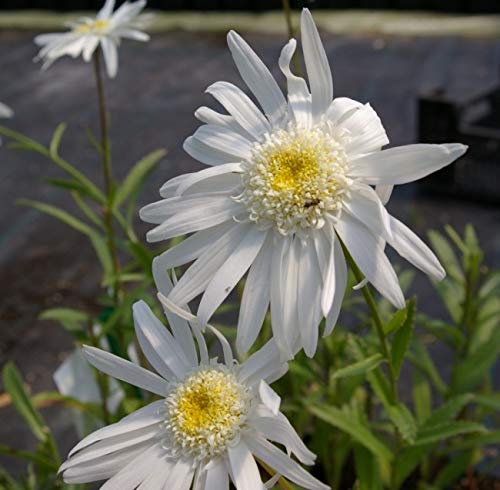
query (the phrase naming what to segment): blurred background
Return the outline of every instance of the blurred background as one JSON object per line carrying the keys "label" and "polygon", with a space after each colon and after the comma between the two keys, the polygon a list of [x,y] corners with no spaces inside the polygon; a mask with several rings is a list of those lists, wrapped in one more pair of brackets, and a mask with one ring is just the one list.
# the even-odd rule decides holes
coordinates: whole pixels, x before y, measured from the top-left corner
{"label": "blurred background", "polygon": [[[423,237],[427,229],[440,229],[448,223],[461,233],[466,223],[474,224],[490,267],[500,267],[500,3],[496,0],[319,0],[311,2],[293,1],[293,8],[310,7],[318,24],[334,74],[335,94],[371,103],[381,117],[393,146],[410,143],[459,141],[470,145],[469,153],[459,163],[421,182],[397,188],[387,208]],[[202,168],[182,151],[182,141],[198,127],[192,112],[201,105],[213,104],[203,92],[210,83],[223,79],[242,86],[225,43],[225,33],[233,27],[241,32],[282,83],[276,61],[287,37],[285,20],[278,1],[258,0],[160,0],[147,2],[151,8],[162,10],[152,28],[152,41],[146,45],[125,42],[120,51],[120,67],[117,79],[105,81],[111,122],[114,171],[121,178],[135,161],[155,148],[167,148],[168,155],[148,181],[140,198],[140,205],[158,199],[158,187],[173,175]],[[71,306],[96,311],[95,298],[99,295],[98,268],[93,251],[77,232],[33,210],[15,205],[18,198],[40,199],[63,207],[72,205],[65,193],[55,191],[43,181],[61,174],[40,156],[13,151],[0,147],[0,275],[0,364],[13,358],[34,392],[54,389],[53,372],[72,349],[72,338],[57,325],[37,319],[40,312],[48,307]],[[44,73],[32,60],[38,51],[32,37],[43,31],[59,31],[63,22],[74,17],[73,11],[97,10],[103,2],[91,0],[2,0],[0,4],[0,100],[12,107],[16,115],[6,125],[48,144],[56,125],[64,120],[69,126],[60,151],[90,177],[99,182],[101,169],[84,131],[89,128],[97,132],[97,108],[92,67],[79,60],[62,59]],[[0,430],[0,440],[28,448],[32,443],[30,434],[0,395],[0,412],[4,421]],[[411,291],[419,295],[419,307],[425,312],[445,316],[426,278],[417,272]],[[46,411],[66,450],[74,440],[72,420],[54,406]],[[442,355],[441,367],[446,372],[446,352]],[[147,228],[138,225],[142,238]]]}

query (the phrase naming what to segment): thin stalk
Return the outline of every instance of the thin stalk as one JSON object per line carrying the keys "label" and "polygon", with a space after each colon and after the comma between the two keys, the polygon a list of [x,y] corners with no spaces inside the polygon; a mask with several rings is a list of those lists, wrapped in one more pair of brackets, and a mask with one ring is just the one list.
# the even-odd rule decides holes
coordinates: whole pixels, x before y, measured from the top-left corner
{"label": "thin stalk", "polygon": [[[118,255],[114,228],[113,223],[113,182],[110,141],[109,132],[109,123],[104,90],[101,63],[101,52],[98,48],[94,54],[93,58],[99,109],[99,113],[101,138],[103,178],[106,198],[106,202],[104,206],[103,213],[108,249],[112,262],[113,276],[112,295],[114,306],[117,307],[121,299],[120,265]],[[120,342],[124,348],[123,332],[121,328],[119,332]]]}
{"label": "thin stalk", "polygon": [[[293,488],[284,477],[280,477],[280,478],[277,483],[283,490],[293,490]],[[258,462],[271,477],[273,477],[276,473],[274,470],[261,460],[257,459]]]}
{"label": "thin stalk", "polygon": [[[295,38],[295,30],[293,24],[292,14],[292,10],[290,6],[290,0],[282,0],[282,6],[285,16],[287,26],[288,38],[289,39]],[[296,51],[293,56],[294,69],[297,75],[300,76],[302,71],[299,58]]]}

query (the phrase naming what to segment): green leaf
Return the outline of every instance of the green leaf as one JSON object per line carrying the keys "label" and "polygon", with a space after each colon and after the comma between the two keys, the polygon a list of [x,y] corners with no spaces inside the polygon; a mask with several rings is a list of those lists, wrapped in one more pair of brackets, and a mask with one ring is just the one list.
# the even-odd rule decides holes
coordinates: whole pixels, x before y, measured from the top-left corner
{"label": "green leaf", "polygon": [[406,318],[402,326],[397,330],[392,339],[391,356],[391,362],[397,379],[399,376],[402,364],[412,335],[414,322],[415,310],[415,299],[413,299],[409,301],[408,300],[406,309],[407,313]]}
{"label": "green leaf", "polygon": [[54,308],[43,311],[39,316],[39,319],[55,321],[59,322],[65,329],[73,334],[81,334],[84,330],[85,326],[89,321],[90,318],[88,314],[79,310],[68,308]]}
{"label": "green leaf", "polygon": [[436,389],[442,394],[446,392],[448,387],[447,386],[440,376],[424,344],[415,338],[412,344],[415,352],[408,353],[408,359],[417,367],[427,374],[429,378],[433,383]]}
{"label": "green leaf", "polygon": [[75,191],[83,193],[87,193],[87,189],[83,185],[76,181],[71,179],[66,179],[46,178],[45,181],[52,186],[66,190]]}
{"label": "green leaf", "polygon": [[465,345],[466,340],[465,337],[456,326],[447,323],[441,320],[429,318],[424,315],[417,315],[417,321],[418,325],[423,327],[427,331],[435,336],[440,340],[451,346],[454,349],[458,349]]}
{"label": "green leaf", "polygon": [[23,490],[23,488],[19,485],[16,482],[6,471],[1,468],[0,469],[0,488],[4,490]]}
{"label": "green leaf", "polygon": [[483,433],[487,432],[484,426],[478,423],[463,421],[453,421],[431,426],[427,424],[419,431],[417,438],[414,443],[414,446],[419,446],[436,443],[455,436],[470,433]]}
{"label": "green leaf", "polygon": [[134,165],[129,172],[115,194],[113,201],[113,209],[119,208],[122,203],[141,185],[145,178],[154,168],[158,163],[166,154],[166,150],[161,149],[153,152],[146,156]]}
{"label": "green leaf", "polygon": [[49,215],[61,221],[80,232],[87,235],[90,235],[96,232],[91,227],[69,213],[52,205],[32,200],[20,199],[17,204],[32,207],[41,212]]}
{"label": "green leaf", "polygon": [[358,419],[350,414],[331,406],[311,405],[305,407],[314,415],[331,425],[349,434],[354,439],[369,450],[376,456],[380,457],[386,460],[393,460],[393,454],[386,444],[376,437],[370,429],[360,423]]}
{"label": "green leaf", "polygon": [[417,434],[417,425],[413,416],[407,407],[404,404],[400,403],[399,404],[390,406],[386,408],[388,415],[397,428],[403,440],[411,444],[414,442]]}
{"label": "green leaf", "polygon": [[333,375],[334,379],[342,378],[364,374],[376,368],[380,363],[384,361],[383,356],[379,353],[377,353],[361,361],[352,364],[343,368],[337,370]]}
{"label": "green leaf", "polygon": [[412,395],[415,414],[418,422],[422,424],[430,415],[432,407],[432,398],[431,389],[426,379],[416,369],[413,374]]}
{"label": "green leaf", "polygon": [[382,490],[383,488],[382,482],[380,477],[380,473],[377,460],[375,456],[363,446],[356,444],[353,449],[354,455],[355,471],[360,490]]}
{"label": "green leaf", "polygon": [[65,123],[60,123],[62,124],[59,124],[54,132],[50,145],[49,149],[50,153],[53,158],[57,158],[59,154],[58,153],[60,142],[65,131],[67,126]]}
{"label": "green leaf", "polygon": [[384,332],[386,336],[393,332],[398,330],[404,323],[406,319],[407,315],[407,308],[403,308],[405,309],[397,310],[396,313],[392,317],[390,321],[384,325]]}
{"label": "green leaf", "polygon": [[89,236],[94,249],[99,260],[103,268],[105,276],[105,282],[113,273],[113,264],[111,256],[105,239],[100,235],[96,231]]}
{"label": "green leaf", "polygon": [[479,447],[483,447],[491,445],[496,445],[500,444],[500,430],[495,430],[484,433],[469,435],[462,440],[454,443],[451,445],[450,450],[456,450],[473,449]]}
{"label": "green leaf", "polygon": [[495,410],[500,414],[500,393],[494,393],[496,394],[483,395],[475,394],[473,397],[473,401],[479,405]]}
{"label": "green leaf", "polygon": [[58,466],[54,464],[54,462],[43,457],[36,453],[25,451],[15,449],[4,445],[0,445],[0,454],[12,457],[21,459],[32,462],[49,469],[55,472],[58,468]]}
{"label": "green leaf", "polygon": [[460,477],[465,474],[467,470],[473,462],[473,451],[467,451],[456,454],[453,454],[453,456],[450,460],[439,472],[433,483],[438,489],[447,488],[455,482]]}
{"label": "green leaf", "polygon": [[18,413],[22,416],[36,438],[44,443],[47,439],[48,435],[48,430],[41,416],[34,407],[26,390],[23,381],[19,372],[13,362],[8,362],[3,369],[3,381],[5,389],[10,395],[12,402]]}
{"label": "green leaf", "polygon": [[423,429],[451,421],[462,411],[465,406],[473,400],[473,395],[469,394],[462,394],[449,399],[443,404],[433,411],[423,427]]}
{"label": "green leaf", "polygon": [[429,238],[435,252],[449,276],[461,283],[464,281],[464,275],[459,263],[458,259],[448,241],[439,233],[431,229],[428,233]]}
{"label": "green leaf", "polygon": [[89,220],[93,222],[95,225],[104,230],[105,229],[104,224],[102,220],[87,204],[81,196],[79,192],[72,192],[71,194],[74,200],[77,205]]}

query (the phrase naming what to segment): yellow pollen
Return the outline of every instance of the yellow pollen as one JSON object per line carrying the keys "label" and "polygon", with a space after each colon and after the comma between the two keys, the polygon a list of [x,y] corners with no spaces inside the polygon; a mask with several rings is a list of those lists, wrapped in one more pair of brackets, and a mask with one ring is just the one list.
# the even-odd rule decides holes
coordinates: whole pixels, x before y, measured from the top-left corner
{"label": "yellow pollen", "polygon": [[216,369],[202,369],[181,384],[167,397],[166,404],[168,418],[166,425],[173,438],[174,443],[193,454],[214,454],[226,447],[244,420],[248,403],[248,394],[232,373]]}
{"label": "yellow pollen", "polygon": [[97,33],[109,27],[110,23],[108,20],[95,20],[95,21],[82,24],[78,26],[73,30],[78,33],[83,34],[93,32]]}

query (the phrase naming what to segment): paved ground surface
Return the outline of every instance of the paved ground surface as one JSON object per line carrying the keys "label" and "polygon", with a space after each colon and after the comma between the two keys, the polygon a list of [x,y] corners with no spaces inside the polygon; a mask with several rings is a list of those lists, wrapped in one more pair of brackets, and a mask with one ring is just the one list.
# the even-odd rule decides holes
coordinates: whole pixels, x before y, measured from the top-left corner
{"label": "paved ground surface", "polygon": [[[0,172],[0,265],[1,269],[0,294],[0,363],[11,358],[18,364],[34,392],[53,388],[51,373],[72,347],[69,337],[55,326],[36,320],[40,311],[50,306],[84,306],[92,308],[97,288],[98,275],[92,251],[77,234],[57,222],[14,204],[21,197],[44,200],[63,206],[72,206],[61,193],[52,191],[43,182],[44,177],[62,175],[47,162],[35,155],[18,153],[2,148]],[[122,65],[117,79],[107,84],[112,120],[113,149],[116,174],[123,175],[132,163],[148,151],[161,147],[169,149],[169,156],[148,182],[141,200],[147,202],[157,198],[157,189],[163,181],[179,173],[201,168],[182,152],[181,143],[196,127],[193,111],[210,100],[202,93],[207,85],[219,79],[239,82],[222,35],[178,33],[157,34],[148,47],[127,43],[120,53]],[[327,54],[333,63],[336,94],[371,102],[384,121],[393,145],[410,143],[416,140],[416,96],[443,84],[451,96],[459,98],[481,92],[497,81],[500,64],[500,40],[468,40],[456,37],[442,38],[337,37],[329,35],[325,37]],[[61,151],[92,178],[99,179],[99,167],[83,132],[86,127],[97,129],[91,66],[65,59],[44,74],[30,61],[36,52],[31,42],[32,33],[0,32],[0,99],[13,107],[17,115],[8,125],[47,143],[55,126],[62,120],[70,124]],[[391,212],[410,223],[420,232],[449,223],[461,230],[467,221],[475,224],[490,265],[500,266],[500,217],[498,209],[460,200],[430,198],[419,194],[416,186],[404,186],[397,190],[389,206]],[[9,408],[0,411],[3,422],[0,426],[0,440],[27,449],[33,442]],[[280,36],[253,35],[248,38],[268,64],[274,66],[283,40]],[[74,441],[69,417],[55,409],[47,416],[57,432],[64,451]],[[434,294],[423,277],[419,276],[415,286],[424,310],[438,310]]]}

